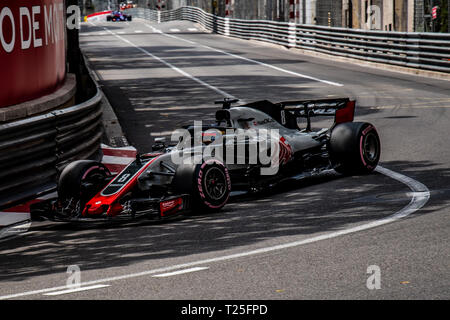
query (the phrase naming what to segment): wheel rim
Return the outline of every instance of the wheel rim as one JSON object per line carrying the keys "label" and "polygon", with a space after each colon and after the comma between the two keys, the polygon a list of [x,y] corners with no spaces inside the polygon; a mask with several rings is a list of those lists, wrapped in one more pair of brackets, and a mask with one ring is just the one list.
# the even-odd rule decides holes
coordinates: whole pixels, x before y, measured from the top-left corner
{"label": "wheel rim", "polygon": [[366,136],[363,147],[364,156],[368,161],[372,162],[376,161],[378,156],[379,150],[379,145],[378,140],[375,135],[376,134],[370,133]]}
{"label": "wheel rim", "polygon": [[[96,186],[97,185],[102,181],[104,180],[107,175],[104,171],[96,170],[94,170],[91,172],[85,177],[81,180],[81,184],[91,184]],[[98,191],[96,187],[95,190],[82,190],[85,191],[91,191],[85,194],[80,194],[80,198],[88,198],[93,197]],[[97,188],[100,189],[102,188]]]}
{"label": "wheel rim", "polygon": [[226,193],[227,189],[227,185],[225,173],[217,167],[211,167],[206,171],[205,176],[205,190],[208,196],[212,199],[216,201],[222,199]]}

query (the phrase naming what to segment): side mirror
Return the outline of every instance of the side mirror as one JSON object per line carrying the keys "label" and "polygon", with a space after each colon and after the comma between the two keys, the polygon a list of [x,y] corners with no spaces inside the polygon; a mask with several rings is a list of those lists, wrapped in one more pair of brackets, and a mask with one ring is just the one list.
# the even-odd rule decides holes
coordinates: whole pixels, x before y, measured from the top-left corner
{"label": "side mirror", "polygon": [[231,104],[239,102],[239,99],[231,98],[224,98],[223,100],[219,100],[214,102],[216,104],[221,104],[223,105],[222,109],[230,109],[231,105]]}
{"label": "side mirror", "polygon": [[155,138],[155,142],[152,146],[152,151],[159,151],[163,150],[166,146],[165,141],[167,140],[163,137],[159,137],[161,138]]}

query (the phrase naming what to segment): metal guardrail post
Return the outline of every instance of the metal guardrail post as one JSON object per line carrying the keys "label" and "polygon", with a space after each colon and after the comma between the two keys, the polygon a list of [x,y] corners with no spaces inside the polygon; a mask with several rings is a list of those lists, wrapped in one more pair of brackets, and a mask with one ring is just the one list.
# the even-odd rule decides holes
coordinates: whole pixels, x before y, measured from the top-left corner
{"label": "metal guardrail post", "polygon": [[288,29],[289,33],[288,40],[288,46],[291,47],[296,47],[297,42],[296,37],[296,24],[290,21]]}
{"label": "metal guardrail post", "polygon": [[225,36],[230,36],[230,20],[227,16],[227,18],[225,18],[224,33]]}

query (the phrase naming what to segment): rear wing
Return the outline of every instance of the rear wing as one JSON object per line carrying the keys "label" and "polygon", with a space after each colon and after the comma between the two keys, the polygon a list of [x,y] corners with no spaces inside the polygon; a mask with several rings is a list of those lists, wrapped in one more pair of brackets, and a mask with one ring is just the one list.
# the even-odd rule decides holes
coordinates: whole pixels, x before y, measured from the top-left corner
{"label": "rear wing", "polygon": [[340,98],[338,99],[303,100],[301,101],[287,101],[278,103],[282,111],[281,122],[284,126],[290,121],[296,121],[297,118],[301,117],[307,119],[307,131],[311,131],[311,117],[324,116],[334,116],[335,118],[334,125],[347,122],[352,122],[354,119],[356,101],[348,98]]}

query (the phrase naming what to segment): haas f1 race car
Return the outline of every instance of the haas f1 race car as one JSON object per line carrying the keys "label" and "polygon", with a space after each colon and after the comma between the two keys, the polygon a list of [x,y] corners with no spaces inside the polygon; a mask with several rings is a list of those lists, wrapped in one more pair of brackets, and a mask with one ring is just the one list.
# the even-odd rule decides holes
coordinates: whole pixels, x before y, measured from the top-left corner
{"label": "haas f1 race car", "polygon": [[113,21],[111,22],[122,21],[132,21],[132,16],[124,13],[120,11],[114,11],[109,15],[107,17],[107,21]]}
{"label": "haas f1 race car", "polygon": [[[210,124],[196,123],[183,127],[172,139],[175,144],[167,145],[162,139],[155,142],[151,153],[137,155],[133,162],[115,176],[101,163],[89,160],[74,161],[63,169],[58,180],[58,198],[46,200],[31,207],[32,218],[44,218],[56,221],[70,221],[107,219],[166,218],[180,213],[217,211],[228,202],[231,192],[256,192],[290,179],[302,179],[331,169],[346,175],[367,174],[373,171],[378,164],[381,148],[379,136],[373,124],[362,122],[354,122],[355,102],[345,98],[338,99],[294,101],[275,103],[263,101],[232,107],[237,100],[225,99],[216,103],[224,106],[216,112],[215,122]],[[330,128],[313,131],[311,123],[313,117],[334,117],[334,122]]]}

